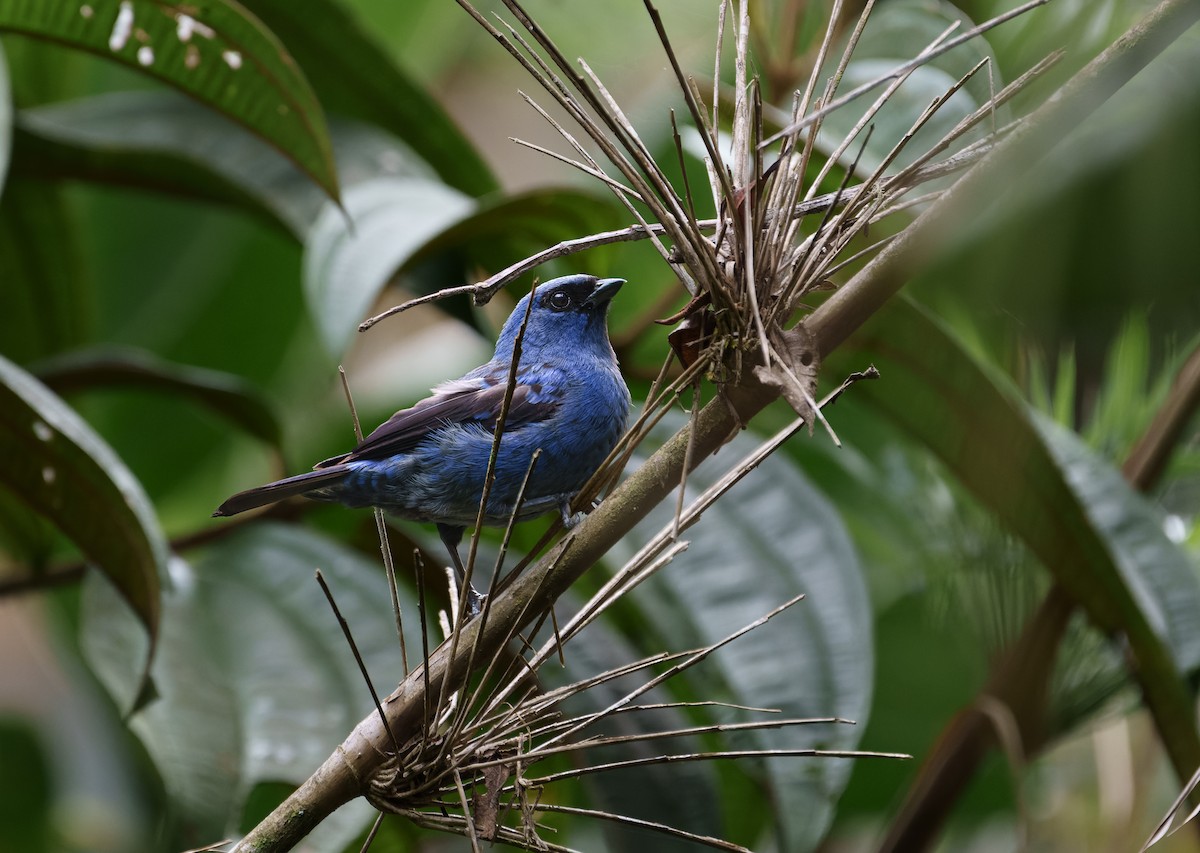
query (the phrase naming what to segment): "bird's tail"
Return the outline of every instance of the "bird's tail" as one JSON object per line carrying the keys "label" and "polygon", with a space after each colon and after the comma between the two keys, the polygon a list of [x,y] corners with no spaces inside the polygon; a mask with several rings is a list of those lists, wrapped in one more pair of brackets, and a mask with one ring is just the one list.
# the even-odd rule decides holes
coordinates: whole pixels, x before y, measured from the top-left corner
{"label": "bird's tail", "polygon": [[229,498],[213,513],[213,517],[232,516],[259,507],[274,503],[293,496],[302,495],[338,482],[346,476],[348,472],[342,465],[301,474],[237,493]]}

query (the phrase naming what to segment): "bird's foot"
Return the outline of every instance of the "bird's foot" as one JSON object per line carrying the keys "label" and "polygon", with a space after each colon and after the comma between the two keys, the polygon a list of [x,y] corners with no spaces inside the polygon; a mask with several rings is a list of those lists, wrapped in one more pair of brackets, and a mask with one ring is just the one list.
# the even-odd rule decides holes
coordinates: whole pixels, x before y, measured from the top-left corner
{"label": "bird's foot", "polygon": [[483,604],[487,596],[480,593],[471,585],[467,590],[466,607],[466,619],[469,620],[478,616],[482,611]]}
{"label": "bird's foot", "polygon": [[599,501],[592,501],[586,512],[582,510],[573,514],[570,511],[570,506],[569,502],[564,501],[559,507],[564,529],[570,530],[579,524],[586,518],[588,513],[599,505]]}

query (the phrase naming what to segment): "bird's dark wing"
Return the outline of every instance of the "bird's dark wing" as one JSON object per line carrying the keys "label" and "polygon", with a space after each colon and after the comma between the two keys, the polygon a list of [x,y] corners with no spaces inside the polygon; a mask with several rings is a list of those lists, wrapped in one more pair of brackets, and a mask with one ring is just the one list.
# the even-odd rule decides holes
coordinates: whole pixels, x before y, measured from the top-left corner
{"label": "bird's dark wing", "polygon": [[[502,407],[508,377],[506,369],[502,376],[490,374],[474,379],[456,380],[439,387],[432,396],[396,413],[372,432],[350,453],[323,461],[314,467],[321,468],[350,461],[380,459],[413,450],[431,431],[449,424],[476,424],[488,430],[494,430]],[[517,382],[505,422],[506,432],[550,417],[558,407],[558,394],[548,392],[542,382]]]}

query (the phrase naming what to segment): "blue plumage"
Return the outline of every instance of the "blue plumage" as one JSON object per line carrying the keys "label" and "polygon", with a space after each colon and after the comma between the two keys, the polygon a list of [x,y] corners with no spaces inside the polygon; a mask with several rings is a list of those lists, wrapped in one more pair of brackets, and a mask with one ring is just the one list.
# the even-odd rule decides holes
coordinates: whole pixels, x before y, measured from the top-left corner
{"label": "blue plumage", "polygon": [[348,454],[320,462],[314,471],[239,493],[224,502],[214,515],[232,515],[295,495],[360,507],[376,506],[402,518],[435,523],[457,567],[461,568],[456,548],[465,527],[475,524],[495,429],[506,390],[517,336],[529,309],[514,390],[505,425],[484,524],[506,525],[535,449],[542,449],[518,517],[523,519],[566,508],[573,496],[602,462],[624,431],[631,399],[608,338],[606,318],[609,301],[624,282],[619,279],[600,280],[588,275],[572,275],[546,282],[519,302],[501,331],[492,360],[461,377],[435,387],[431,397],[395,414]]}

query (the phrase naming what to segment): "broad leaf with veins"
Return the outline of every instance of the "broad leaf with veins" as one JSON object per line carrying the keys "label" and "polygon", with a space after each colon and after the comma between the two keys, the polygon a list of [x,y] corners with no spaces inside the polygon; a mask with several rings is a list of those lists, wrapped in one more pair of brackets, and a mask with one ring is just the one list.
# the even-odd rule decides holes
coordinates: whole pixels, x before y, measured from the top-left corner
{"label": "broad leaf with veins", "polygon": [[290,158],[335,200],[340,193],[324,116],[310,85],[286,49],[261,22],[233,0],[205,0],[181,5],[157,0],[42,0],[36,3],[0,0],[0,32],[11,31],[60,43],[105,57],[140,71],[171,86],[240,123]]}

